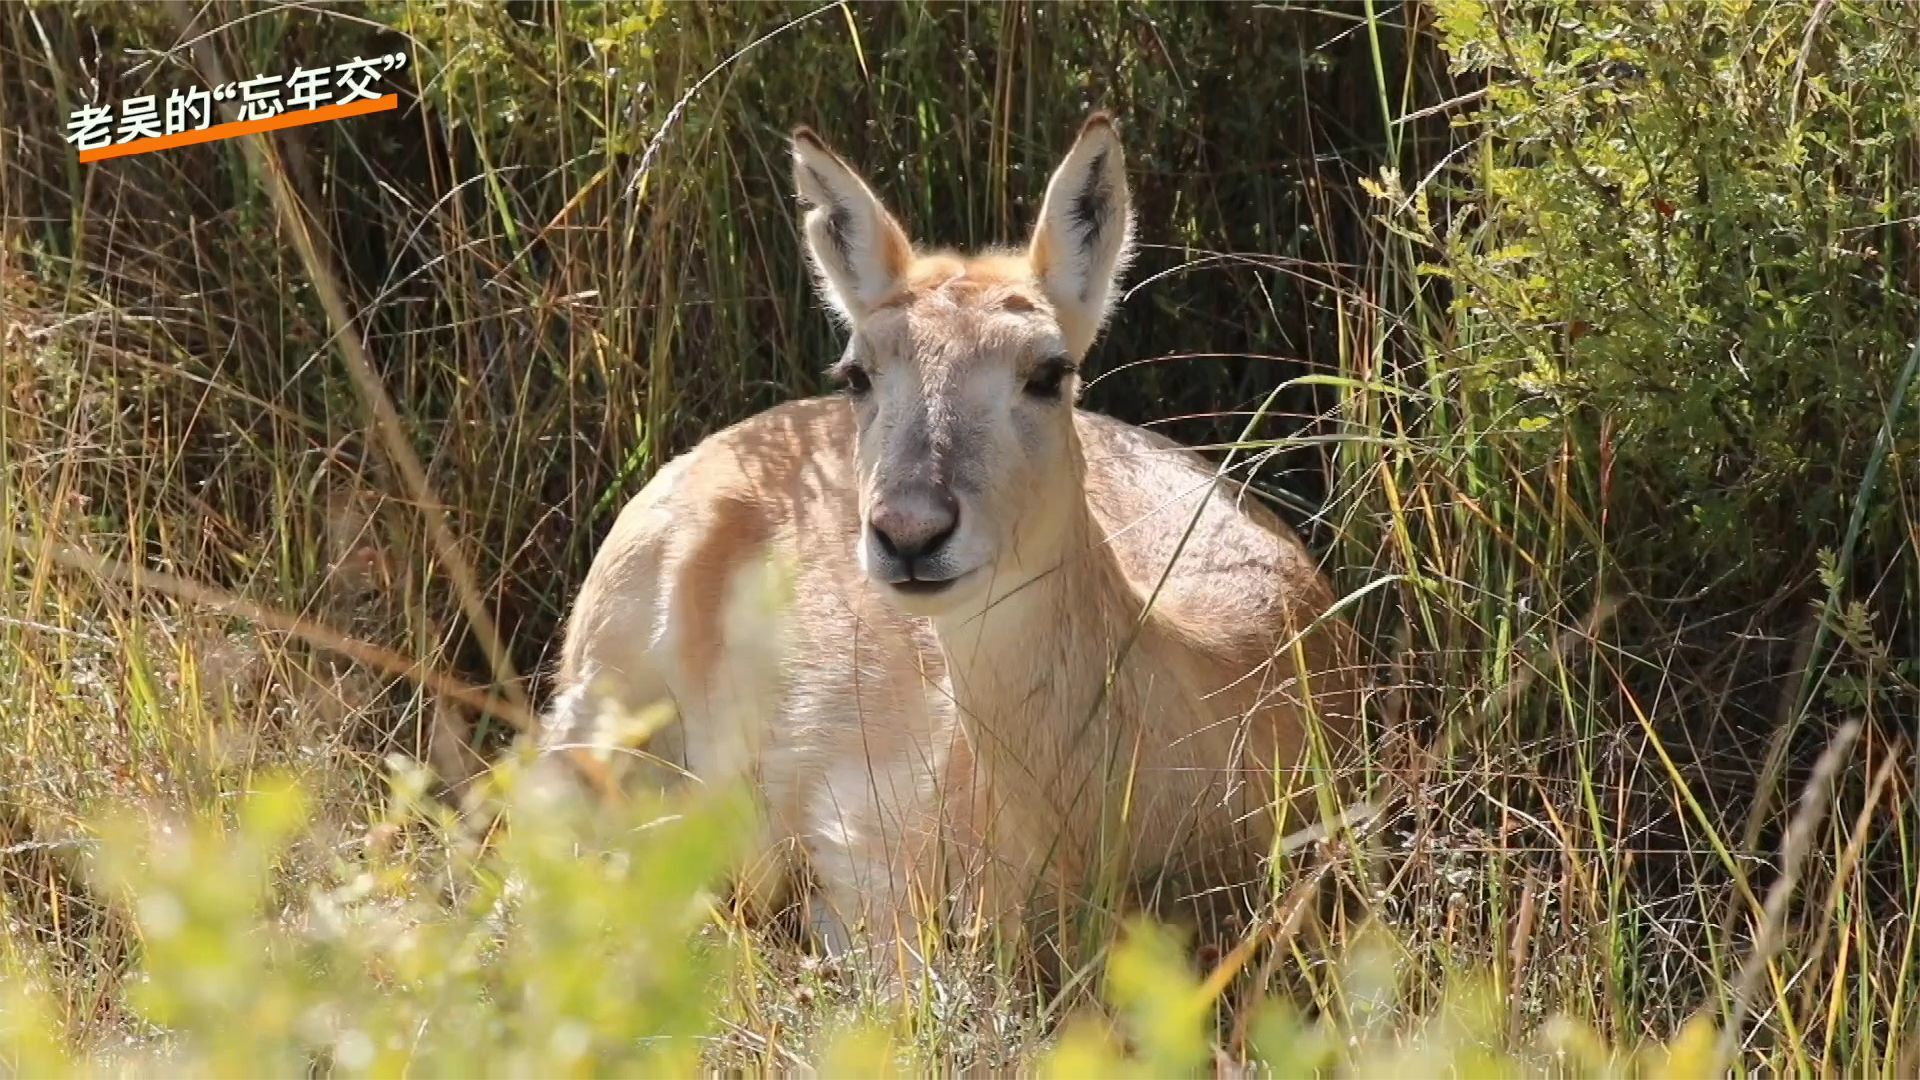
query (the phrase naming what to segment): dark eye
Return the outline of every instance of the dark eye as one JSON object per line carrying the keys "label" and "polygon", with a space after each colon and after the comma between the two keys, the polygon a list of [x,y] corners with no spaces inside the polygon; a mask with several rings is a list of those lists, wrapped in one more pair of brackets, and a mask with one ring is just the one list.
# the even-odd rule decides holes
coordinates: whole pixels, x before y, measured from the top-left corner
{"label": "dark eye", "polygon": [[872,389],[871,377],[864,367],[853,363],[843,363],[835,368],[834,374],[842,389],[851,397],[858,398],[866,396]]}
{"label": "dark eye", "polygon": [[1032,397],[1048,400],[1056,400],[1060,398],[1065,380],[1075,372],[1075,366],[1063,357],[1050,359],[1039,366],[1029,375],[1024,388],[1025,392]]}

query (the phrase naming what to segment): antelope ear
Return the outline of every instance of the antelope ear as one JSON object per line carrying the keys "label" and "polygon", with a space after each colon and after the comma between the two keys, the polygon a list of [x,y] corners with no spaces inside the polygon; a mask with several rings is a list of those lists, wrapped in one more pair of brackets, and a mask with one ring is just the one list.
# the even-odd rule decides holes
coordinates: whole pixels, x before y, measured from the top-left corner
{"label": "antelope ear", "polygon": [[904,283],[912,258],[912,247],[905,233],[858,174],[806,127],[792,132],[794,180],[798,198],[809,207],[804,218],[804,235],[822,299],[850,322],[857,322]]}
{"label": "antelope ear", "polygon": [[1083,355],[1096,338],[1110,311],[1118,279],[1131,255],[1133,222],[1121,144],[1110,116],[1098,111],[1086,121],[1075,143],[1050,181],[1028,252],[1034,274],[1057,312],[1069,349],[1077,356]]}

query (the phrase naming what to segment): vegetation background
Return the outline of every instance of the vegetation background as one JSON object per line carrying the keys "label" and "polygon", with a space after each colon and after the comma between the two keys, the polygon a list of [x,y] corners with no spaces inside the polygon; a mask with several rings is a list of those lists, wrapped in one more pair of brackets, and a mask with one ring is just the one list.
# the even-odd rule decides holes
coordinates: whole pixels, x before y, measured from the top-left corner
{"label": "vegetation background", "polygon": [[[30,4],[0,9],[0,963],[11,976],[0,1031],[5,1067],[487,1072],[965,1065],[1166,1071],[1262,1060],[1272,1069],[1761,1070],[1909,1076],[1920,1070],[1915,721],[1920,714],[1920,420],[1915,419],[1920,11],[1891,4],[1392,4],[676,5],[385,3],[351,6]],[[738,806],[717,792],[651,831],[526,809],[508,740],[540,693],[558,621],[610,517],[668,455],[771,402],[819,390],[836,334],[808,293],[787,186],[784,132],[805,121],[862,166],[919,238],[968,248],[1017,239],[1070,132],[1091,106],[1121,117],[1144,244],[1089,394],[1092,407],[1163,428],[1253,476],[1326,557],[1376,665],[1369,772],[1382,816],[1317,859],[1366,909],[1322,951],[1269,927],[1196,980],[1179,950],[1142,928],[1061,997],[1041,999],[985,971],[928,989],[891,1019],[848,978],[707,902]],[[61,135],[75,106],[399,50],[408,52],[400,112],[82,167]]]}

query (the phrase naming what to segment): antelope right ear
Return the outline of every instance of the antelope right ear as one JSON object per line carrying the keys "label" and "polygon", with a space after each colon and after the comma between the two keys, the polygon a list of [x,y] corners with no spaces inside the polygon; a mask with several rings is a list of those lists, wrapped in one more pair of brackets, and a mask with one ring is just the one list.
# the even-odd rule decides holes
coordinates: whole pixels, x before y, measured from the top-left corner
{"label": "antelope right ear", "polygon": [[904,231],[855,171],[808,129],[801,126],[792,133],[794,180],[798,197],[810,207],[803,220],[806,242],[822,298],[848,321],[857,322],[904,284],[912,259],[912,247]]}

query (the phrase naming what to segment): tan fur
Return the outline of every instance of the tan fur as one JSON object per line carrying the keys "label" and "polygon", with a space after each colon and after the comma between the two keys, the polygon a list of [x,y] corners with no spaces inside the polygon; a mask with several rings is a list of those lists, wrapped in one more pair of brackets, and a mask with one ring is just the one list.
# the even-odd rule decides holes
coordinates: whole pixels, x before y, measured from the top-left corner
{"label": "tan fur", "polygon": [[[1110,871],[1121,882],[1236,882],[1255,878],[1278,830],[1303,826],[1301,801],[1310,719],[1338,743],[1358,709],[1352,637],[1336,618],[1306,633],[1333,600],[1310,555],[1280,521],[1198,456],[1157,435],[1071,407],[1020,396],[1027,374],[1052,351],[1080,359],[1105,313],[1103,288],[1068,297],[1029,261],[1057,257],[1074,235],[1046,219],[1025,254],[923,255],[896,272],[885,249],[823,252],[823,284],[853,325],[854,356],[874,370],[870,396],[791,402],[712,436],[664,470],[623,513],[596,559],[571,616],[547,742],[586,739],[599,702],[671,697],[681,721],[659,744],[696,776],[710,776],[729,746],[746,745],[767,816],[769,854],[811,877],[823,893],[830,939],[858,928],[890,941],[927,901],[975,906],[993,920],[1083,894]],[[962,505],[951,549],[977,568],[937,598],[903,594],[869,576],[861,553],[874,501],[930,469],[950,481]],[[746,573],[769,562],[792,570],[791,599],[766,627],[747,630],[720,617]],[[821,198],[859,198],[865,186],[838,174],[816,138],[795,138]],[[1070,171],[1091,149],[1119,152],[1110,127],[1090,125],[1053,187],[1092,192],[1099,177]],[[1125,253],[1114,246],[1088,265],[1104,287]],[[1124,185],[1113,196],[1111,227],[1126,227]],[[899,446],[921,446],[929,461],[901,461]],[[886,248],[890,217],[867,232]],[[808,231],[830,241],[815,210]]]}

